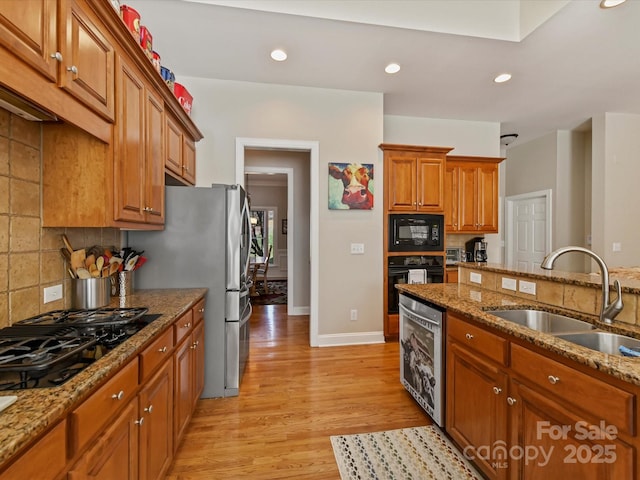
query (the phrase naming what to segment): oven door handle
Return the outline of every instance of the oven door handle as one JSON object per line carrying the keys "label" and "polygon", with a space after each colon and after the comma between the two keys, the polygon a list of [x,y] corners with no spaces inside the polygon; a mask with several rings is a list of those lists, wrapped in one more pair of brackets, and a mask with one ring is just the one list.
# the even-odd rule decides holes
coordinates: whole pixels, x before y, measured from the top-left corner
{"label": "oven door handle", "polygon": [[429,318],[419,315],[413,311],[407,309],[404,305],[400,304],[399,307],[401,315],[403,313],[410,317],[412,317],[420,320],[426,322],[430,323],[439,327],[441,326],[441,322],[435,321]]}

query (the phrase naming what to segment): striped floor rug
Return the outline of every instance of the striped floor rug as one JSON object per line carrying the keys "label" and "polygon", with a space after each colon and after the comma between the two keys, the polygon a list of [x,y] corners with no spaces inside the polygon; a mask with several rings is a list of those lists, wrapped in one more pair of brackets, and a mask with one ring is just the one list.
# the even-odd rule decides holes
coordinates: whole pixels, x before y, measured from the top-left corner
{"label": "striped floor rug", "polygon": [[442,480],[472,480],[483,479],[436,426],[426,426],[364,434],[332,436],[331,442],[342,480],[368,479],[373,480],[427,480],[431,479]]}

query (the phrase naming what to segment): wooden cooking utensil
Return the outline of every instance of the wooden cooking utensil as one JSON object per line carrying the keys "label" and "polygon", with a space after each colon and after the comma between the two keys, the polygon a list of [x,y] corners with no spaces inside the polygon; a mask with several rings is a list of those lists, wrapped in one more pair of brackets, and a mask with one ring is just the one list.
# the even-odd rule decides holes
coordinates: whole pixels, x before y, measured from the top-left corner
{"label": "wooden cooking utensil", "polygon": [[89,269],[93,264],[95,267],[96,260],[95,256],[92,254],[91,254],[87,256],[85,260],[85,266]]}
{"label": "wooden cooking utensil", "polygon": [[112,262],[114,263],[110,263],[109,268],[109,275],[113,275],[118,272],[120,263],[116,262]]}
{"label": "wooden cooking utensil", "polygon": [[71,264],[71,252],[66,248],[61,248],[60,250],[63,257],[69,265],[70,264]]}
{"label": "wooden cooking utensil", "polygon": [[73,251],[74,251],[66,234],[62,234],[62,239],[66,249],[68,250],[69,254],[73,253]]}
{"label": "wooden cooking utensil", "polygon": [[72,252],[71,255],[71,266],[73,270],[77,272],[78,269],[85,267],[85,262],[86,254],[84,249],[80,249]]}
{"label": "wooden cooking utensil", "polygon": [[98,270],[101,271],[104,265],[105,258],[102,256],[100,256],[96,258],[96,260],[95,264]]}
{"label": "wooden cooking utensil", "polygon": [[90,273],[86,268],[82,267],[81,267],[76,270],[77,277],[81,279],[88,279],[92,278],[91,274]]}
{"label": "wooden cooking utensil", "polygon": [[95,278],[99,277],[100,273],[95,263],[92,263],[89,267],[88,269],[91,276],[91,277]]}

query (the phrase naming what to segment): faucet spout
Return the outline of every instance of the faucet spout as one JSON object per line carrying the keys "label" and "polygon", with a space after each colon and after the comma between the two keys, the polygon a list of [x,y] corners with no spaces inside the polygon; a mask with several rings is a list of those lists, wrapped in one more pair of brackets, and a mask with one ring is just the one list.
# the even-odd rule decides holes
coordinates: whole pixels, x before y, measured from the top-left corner
{"label": "faucet spout", "polygon": [[591,257],[599,265],[602,282],[602,296],[600,320],[606,323],[612,323],[612,321],[620,312],[623,308],[621,286],[618,280],[615,280],[614,285],[618,296],[614,302],[609,303],[609,272],[604,260],[592,251],[583,247],[573,246],[568,246],[557,249],[546,256],[541,264],[541,268],[551,270],[558,257],[569,252],[581,252]]}

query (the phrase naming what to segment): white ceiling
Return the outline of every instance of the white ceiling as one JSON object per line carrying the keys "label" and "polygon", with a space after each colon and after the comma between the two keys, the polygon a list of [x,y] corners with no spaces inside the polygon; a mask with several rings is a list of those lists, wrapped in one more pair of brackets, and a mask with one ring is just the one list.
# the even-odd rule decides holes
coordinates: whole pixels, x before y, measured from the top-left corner
{"label": "white ceiling", "polygon": [[[500,122],[502,133],[519,133],[516,145],[559,129],[576,129],[598,113],[611,112],[640,114],[640,0],[630,0],[617,8],[602,10],[597,0],[545,0],[354,0],[348,1],[326,0],[197,0],[131,0],[126,2],[141,13],[141,23],[151,30],[154,48],[175,75],[384,93],[384,114],[393,115]],[[283,48],[289,55],[287,62],[277,63],[268,58],[272,48]],[[510,82],[498,85],[491,80],[504,70],[514,74]],[[403,67],[397,75],[384,74],[383,67],[393,60]]]}

